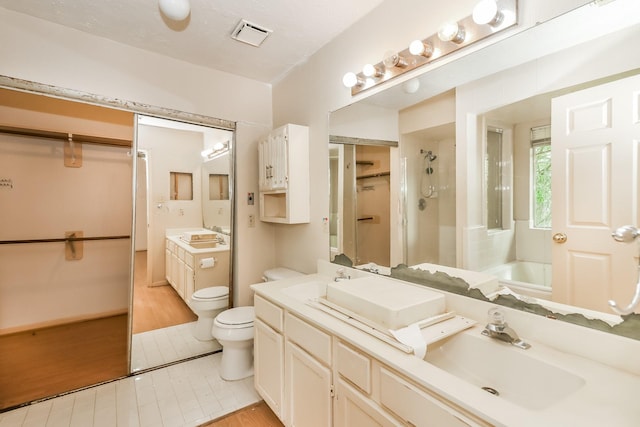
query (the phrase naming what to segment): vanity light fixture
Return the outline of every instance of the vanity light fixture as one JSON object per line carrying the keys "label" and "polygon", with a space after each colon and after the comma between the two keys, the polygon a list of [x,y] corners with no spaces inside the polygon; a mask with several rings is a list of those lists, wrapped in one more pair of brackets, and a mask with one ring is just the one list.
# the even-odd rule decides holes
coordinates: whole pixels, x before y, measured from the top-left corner
{"label": "vanity light fixture", "polygon": [[426,59],[432,56],[434,52],[434,49],[431,43],[426,43],[421,40],[415,40],[409,44],[409,51],[412,55],[419,56],[424,56]]}
{"label": "vanity light fixture", "polygon": [[228,153],[229,149],[229,140],[224,142],[219,142],[215,144],[211,147],[202,151],[201,155],[205,161],[211,160],[222,156],[227,153]]}
{"label": "vanity light fixture", "polygon": [[363,78],[356,74],[352,72],[347,72],[343,77],[342,81],[345,87],[350,88],[359,87],[364,86],[366,82]]}
{"label": "vanity light fixture", "polygon": [[384,76],[384,70],[379,67],[376,66],[371,64],[366,64],[363,68],[362,73],[365,77],[370,78],[378,78]]}
{"label": "vanity light fixture", "polygon": [[158,2],[160,10],[164,16],[174,21],[182,21],[188,17],[190,13],[190,4],[189,0],[160,0]]}
{"label": "vanity light fixture", "polygon": [[473,8],[472,18],[475,23],[479,25],[486,25],[495,26],[499,25],[503,18],[503,14],[499,9],[496,0],[482,0]]}
{"label": "vanity light fixture", "polygon": [[[353,96],[405,73],[438,60],[443,57],[500,32],[517,25],[517,10],[518,0],[478,0],[471,14],[467,17],[443,24],[436,33],[428,37],[412,41],[408,47],[401,51],[387,51],[384,55],[382,61],[376,64],[367,64],[360,73],[347,73],[343,78],[343,84],[350,89]],[[415,87],[415,83],[409,84],[409,79],[403,87],[406,91]]]}
{"label": "vanity light fixture", "polygon": [[452,42],[458,44],[460,44],[465,41],[466,33],[464,27],[457,22],[451,21],[443,24],[440,28],[438,32],[438,37],[441,41],[448,42]]}
{"label": "vanity light fixture", "polygon": [[395,51],[388,51],[384,54],[383,63],[386,68],[390,68],[397,67],[404,68],[408,66],[409,64],[408,60],[401,55]]}

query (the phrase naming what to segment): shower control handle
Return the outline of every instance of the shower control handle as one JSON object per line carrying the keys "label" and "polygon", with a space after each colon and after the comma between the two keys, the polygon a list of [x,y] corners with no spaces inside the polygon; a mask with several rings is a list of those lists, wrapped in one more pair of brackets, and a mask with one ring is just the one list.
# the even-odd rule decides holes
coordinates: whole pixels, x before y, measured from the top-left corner
{"label": "shower control handle", "polygon": [[567,240],[567,235],[564,233],[555,233],[552,238],[555,243],[565,243]]}

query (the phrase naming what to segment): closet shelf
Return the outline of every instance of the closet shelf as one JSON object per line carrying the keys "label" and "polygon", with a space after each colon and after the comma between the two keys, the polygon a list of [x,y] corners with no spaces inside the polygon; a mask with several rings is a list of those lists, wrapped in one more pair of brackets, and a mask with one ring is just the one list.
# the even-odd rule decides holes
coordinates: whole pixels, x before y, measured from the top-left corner
{"label": "closet shelf", "polygon": [[356,165],[373,166],[374,164],[374,162],[373,161],[369,161],[359,160],[360,161],[356,161]]}
{"label": "closet shelf", "polygon": [[52,139],[62,140],[67,141],[71,137],[74,142],[79,143],[86,143],[106,145],[125,147],[132,147],[132,141],[123,139],[111,138],[86,135],[44,130],[5,126],[0,126],[0,133]]}
{"label": "closet shelf", "polygon": [[379,177],[390,176],[390,172],[381,172],[379,173],[372,174],[357,176],[356,178],[357,180],[364,179]]}

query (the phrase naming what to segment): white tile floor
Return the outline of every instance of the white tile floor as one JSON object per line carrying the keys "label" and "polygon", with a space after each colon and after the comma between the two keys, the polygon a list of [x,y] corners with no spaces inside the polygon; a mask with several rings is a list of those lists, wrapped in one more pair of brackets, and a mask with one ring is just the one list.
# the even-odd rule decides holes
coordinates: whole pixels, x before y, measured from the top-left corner
{"label": "white tile floor", "polygon": [[0,414],[0,427],[73,427],[108,426],[155,427],[196,426],[259,401],[259,396],[253,386],[253,377],[227,383],[219,377],[218,369],[222,353],[207,356],[91,388]]}
{"label": "white tile floor", "polygon": [[160,366],[177,361],[186,359],[194,356],[213,352],[222,349],[221,345],[215,340],[205,342],[196,340],[193,336],[193,332],[196,322],[191,322],[185,324],[134,334],[132,340],[132,355],[131,362],[132,372],[140,371],[152,367]]}

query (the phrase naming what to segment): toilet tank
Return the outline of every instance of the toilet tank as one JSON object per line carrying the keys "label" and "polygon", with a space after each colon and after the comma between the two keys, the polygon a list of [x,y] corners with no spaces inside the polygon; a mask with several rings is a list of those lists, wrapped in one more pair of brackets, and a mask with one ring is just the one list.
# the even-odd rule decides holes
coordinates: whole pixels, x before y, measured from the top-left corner
{"label": "toilet tank", "polygon": [[263,277],[263,281],[267,282],[272,281],[280,280],[292,277],[298,276],[302,276],[303,274],[294,270],[282,267],[276,267],[278,268],[269,269],[264,272]]}

